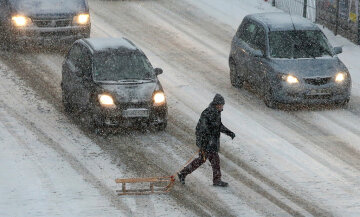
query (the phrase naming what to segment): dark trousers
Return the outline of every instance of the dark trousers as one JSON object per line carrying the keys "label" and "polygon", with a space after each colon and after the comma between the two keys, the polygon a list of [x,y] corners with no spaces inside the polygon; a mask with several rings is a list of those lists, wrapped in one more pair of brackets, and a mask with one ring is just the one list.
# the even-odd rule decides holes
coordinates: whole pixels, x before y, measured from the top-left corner
{"label": "dark trousers", "polygon": [[210,162],[212,167],[213,173],[213,183],[217,183],[217,182],[221,181],[220,161],[220,160],[219,156],[217,152],[210,152],[200,151],[199,153],[199,157],[195,159],[181,171],[179,172],[187,177],[186,176],[194,171],[204,163],[206,162],[206,160],[207,158]]}

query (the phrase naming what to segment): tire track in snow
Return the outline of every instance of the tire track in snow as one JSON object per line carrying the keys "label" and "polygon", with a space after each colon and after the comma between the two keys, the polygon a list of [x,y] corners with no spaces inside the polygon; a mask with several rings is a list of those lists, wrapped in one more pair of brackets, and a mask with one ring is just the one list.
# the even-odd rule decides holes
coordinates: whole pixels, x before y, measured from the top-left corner
{"label": "tire track in snow", "polygon": [[[187,61],[187,59],[186,59],[181,62],[183,62]],[[199,67],[199,69],[201,65],[202,66],[201,64]],[[191,55],[190,58],[192,57]],[[188,52],[187,54],[189,54]],[[221,86],[220,87],[221,89]],[[189,133],[189,135],[190,135],[190,134]],[[192,134],[191,133],[191,135],[192,135]]]}
{"label": "tire track in snow", "polygon": [[[6,104],[1,98],[0,100],[0,106],[5,109],[8,114],[13,117],[25,126],[29,130],[36,135],[36,136],[41,143],[45,144],[59,154],[62,158],[66,160],[73,169],[78,172],[79,175],[83,176],[85,181],[89,183],[98,189],[100,194],[107,198],[111,202],[114,207],[127,213],[127,215],[132,216],[132,212],[130,208],[121,202],[118,197],[115,193],[113,189],[110,188],[105,185],[94,175],[79,161],[70,153],[63,148],[60,144],[55,141],[44,132],[35,125],[37,124],[26,119],[23,115],[18,113],[13,109]],[[16,137],[15,138],[20,138],[16,134],[12,134]],[[22,142],[21,140],[18,141]]]}

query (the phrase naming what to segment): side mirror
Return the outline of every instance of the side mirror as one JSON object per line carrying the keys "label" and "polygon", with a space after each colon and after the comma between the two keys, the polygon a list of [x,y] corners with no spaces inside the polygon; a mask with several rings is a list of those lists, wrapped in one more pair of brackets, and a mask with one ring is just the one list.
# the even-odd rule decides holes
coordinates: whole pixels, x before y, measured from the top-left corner
{"label": "side mirror", "polygon": [[160,68],[155,68],[154,71],[156,76],[162,74],[163,72],[164,71]]}
{"label": "side mirror", "polygon": [[262,51],[260,50],[254,50],[252,53],[254,57],[264,57],[264,55]]}
{"label": "side mirror", "polygon": [[335,54],[339,54],[343,52],[342,47],[334,47],[333,51],[334,51]]}

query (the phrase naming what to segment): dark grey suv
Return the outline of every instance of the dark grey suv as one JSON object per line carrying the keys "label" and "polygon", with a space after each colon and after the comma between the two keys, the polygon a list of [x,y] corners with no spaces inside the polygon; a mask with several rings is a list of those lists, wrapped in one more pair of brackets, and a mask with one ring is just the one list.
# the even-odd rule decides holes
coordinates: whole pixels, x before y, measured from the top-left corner
{"label": "dark grey suv", "polygon": [[283,13],[264,13],[248,15],[244,19],[232,41],[231,50],[229,58],[230,76],[231,84],[236,87],[241,87],[245,81],[257,90],[263,95],[265,104],[269,107],[276,107],[277,103],[293,104],[297,103],[304,104],[320,104],[337,103],[345,106],[349,101],[351,89],[351,78],[347,69],[336,55],[342,52],[342,47],[332,47],[323,33],[318,26],[304,18]]}
{"label": "dark grey suv", "polygon": [[90,15],[87,0],[0,0],[0,36],[7,44],[18,43],[26,43],[30,42],[43,44],[47,44],[57,42],[69,42],[73,43],[76,39],[90,37]]}
{"label": "dark grey suv", "polygon": [[84,112],[89,119],[92,126],[99,128],[107,126],[134,126],[134,124],[149,125],[154,127],[158,130],[165,130],[167,123],[167,104],[165,94],[157,76],[162,73],[162,69],[158,68],[154,69],[143,52],[127,39],[123,38],[91,38],[77,40],[73,45],[67,55],[63,64],[62,73],[62,84],[61,82],[64,108],[70,112],[77,111]]}

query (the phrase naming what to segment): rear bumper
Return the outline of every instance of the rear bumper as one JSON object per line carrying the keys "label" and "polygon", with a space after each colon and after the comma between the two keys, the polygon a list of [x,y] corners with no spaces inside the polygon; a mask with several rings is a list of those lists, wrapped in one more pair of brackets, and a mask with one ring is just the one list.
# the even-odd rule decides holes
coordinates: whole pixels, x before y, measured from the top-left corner
{"label": "rear bumper", "polygon": [[90,36],[90,31],[91,25],[85,26],[73,26],[65,27],[43,28],[39,28],[33,27],[35,28],[12,29],[10,33],[12,40],[18,43],[30,43],[43,44],[61,42],[72,42],[78,39],[82,38],[86,38]]}
{"label": "rear bumper", "polygon": [[351,82],[350,80],[341,84],[333,83],[318,86],[314,85],[301,85],[303,84],[296,85],[292,85],[282,84],[280,88],[273,90],[274,97],[275,101],[282,103],[289,104],[294,104],[298,103],[305,104],[329,104],[334,103],[343,102],[350,99],[351,91]]}

